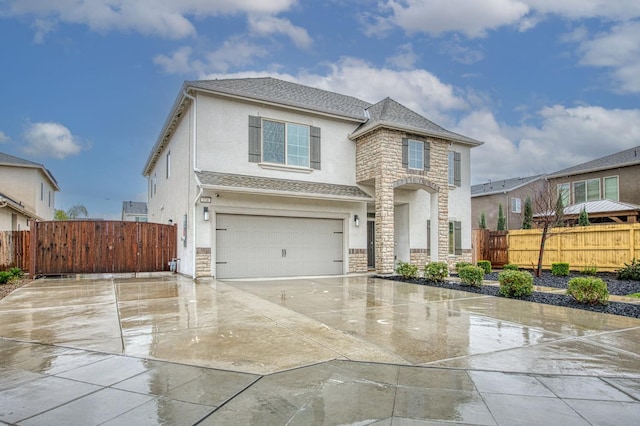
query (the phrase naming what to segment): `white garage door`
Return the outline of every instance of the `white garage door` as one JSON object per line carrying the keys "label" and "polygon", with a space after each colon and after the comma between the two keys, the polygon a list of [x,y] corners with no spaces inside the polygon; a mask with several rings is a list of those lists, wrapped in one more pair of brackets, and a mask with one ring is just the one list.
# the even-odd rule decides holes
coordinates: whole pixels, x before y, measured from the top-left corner
{"label": "white garage door", "polygon": [[343,243],[342,220],[330,219],[300,218],[219,214],[216,218],[216,278],[265,277],[343,274]]}

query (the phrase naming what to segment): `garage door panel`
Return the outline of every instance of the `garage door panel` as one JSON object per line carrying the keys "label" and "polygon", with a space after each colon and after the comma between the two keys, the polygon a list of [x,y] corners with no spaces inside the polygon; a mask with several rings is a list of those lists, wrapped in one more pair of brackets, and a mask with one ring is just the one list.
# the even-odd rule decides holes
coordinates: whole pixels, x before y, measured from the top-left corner
{"label": "garage door panel", "polygon": [[225,278],[339,274],[343,272],[342,256],[343,250],[342,220],[331,219],[295,218],[265,216],[231,215],[219,214],[217,218],[216,262],[218,278]]}

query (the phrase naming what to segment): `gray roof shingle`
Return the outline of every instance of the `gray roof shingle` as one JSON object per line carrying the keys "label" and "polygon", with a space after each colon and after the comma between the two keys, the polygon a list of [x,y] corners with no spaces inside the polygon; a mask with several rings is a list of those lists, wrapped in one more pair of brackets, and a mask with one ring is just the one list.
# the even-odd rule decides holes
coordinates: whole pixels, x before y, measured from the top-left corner
{"label": "gray roof shingle", "polygon": [[148,213],[147,206],[146,202],[123,201],[123,206],[122,211],[124,214],[145,215]]}
{"label": "gray roof shingle", "polygon": [[44,173],[51,181],[56,190],[59,190],[59,185],[52,173],[46,168],[41,164],[17,157],[15,156],[0,152],[0,165],[18,166],[23,167],[38,168],[42,169]]}
{"label": "gray roof shingle", "polygon": [[299,195],[308,194],[330,198],[351,198],[368,200],[372,199],[369,195],[357,186],[342,185],[311,182],[291,180],[222,173],[207,171],[196,172],[200,182],[205,186],[220,187],[226,187],[230,189],[248,189],[268,192],[297,194]]}
{"label": "gray roof shingle", "polygon": [[596,159],[552,173],[547,177],[552,178],[573,175],[626,166],[640,164],[640,146],[629,149]]}
{"label": "gray roof shingle", "polygon": [[473,185],[471,187],[471,197],[478,196],[490,195],[498,193],[510,192],[527,184],[535,181],[544,176],[545,175],[537,175],[535,176],[514,178],[502,180],[492,181],[486,183]]}

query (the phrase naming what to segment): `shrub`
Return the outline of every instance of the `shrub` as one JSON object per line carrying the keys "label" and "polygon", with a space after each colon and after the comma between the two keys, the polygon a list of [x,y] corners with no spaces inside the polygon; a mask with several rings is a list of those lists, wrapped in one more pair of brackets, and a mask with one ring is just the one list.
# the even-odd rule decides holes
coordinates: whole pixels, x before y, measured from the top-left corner
{"label": "shrub", "polygon": [[403,262],[399,262],[395,272],[400,275],[405,279],[413,279],[417,278],[418,274],[418,267],[409,263]]}
{"label": "shrub", "polygon": [[463,268],[467,266],[472,266],[472,263],[463,261],[460,261],[455,264],[456,271],[458,272]]}
{"label": "shrub", "polygon": [[13,277],[17,279],[20,279],[24,277],[24,273],[20,268],[14,267],[12,269],[11,267],[8,271],[12,276]]}
{"label": "shrub", "polygon": [[515,271],[519,270],[519,269],[518,265],[514,264],[506,264],[503,266],[503,270],[507,271],[507,270],[511,271]]}
{"label": "shrub", "polygon": [[587,277],[576,277],[568,280],[567,290],[567,294],[573,297],[577,301],[581,303],[596,304],[606,305],[608,302],[609,294],[607,285],[601,278]]}
{"label": "shrub", "polygon": [[591,265],[586,267],[581,271],[582,276],[583,275],[587,275],[594,276],[597,274],[597,266],[595,265]]}
{"label": "shrub", "polygon": [[10,272],[6,271],[0,271],[0,284],[5,284],[9,282],[13,277],[13,276]]}
{"label": "shrub", "polygon": [[529,272],[523,271],[517,271],[507,270],[500,273],[498,277],[500,285],[500,289],[499,291],[502,296],[509,297],[521,297],[530,296],[533,291],[533,277]]}
{"label": "shrub", "polygon": [[617,278],[623,280],[631,280],[640,281],[640,260],[633,259],[629,264],[625,263],[625,267],[618,270],[617,273]]}
{"label": "shrub", "polygon": [[469,265],[457,270],[462,283],[466,285],[477,287],[481,287],[484,277],[484,270],[478,266]]}
{"label": "shrub", "polygon": [[447,262],[431,262],[425,265],[424,272],[424,278],[431,281],[441,282],[449,275],[448,266]]}
{"label": "shrub", "polygon": [[569,264],[567,263],[557,262],[559,263],[552,263],[552,266],[551,271],[554,276],[568,276],[569,274]]}
{"label": "shrub", "polygon": [[491,263],[489,260],[480,260],[478,261],[477,262],[477,266],[482,268],[484,270],[485,274],[487,274],[491,273],[492,270]]}

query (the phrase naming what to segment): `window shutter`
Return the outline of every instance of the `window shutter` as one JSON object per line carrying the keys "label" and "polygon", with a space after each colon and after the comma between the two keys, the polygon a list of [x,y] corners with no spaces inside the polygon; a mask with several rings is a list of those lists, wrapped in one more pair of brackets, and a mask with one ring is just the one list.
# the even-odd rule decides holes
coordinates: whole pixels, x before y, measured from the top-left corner
{"label": "window shutter", "polygon": [[321,169],[321,132],[319,127],[310,127],[310,166],[312,169],[319,170]]}
{"label": "window shutter", "polygon": [[455,255],[462,255],[461,238],[461,222],[459,221],[454,221],[454,227],[455,249]]}
{"label": "window shutter", "polygon": [[429,172],[430,168],[430,144],[429,142],[425,142],[423,143],[424,149],[424,170]]}
{"label": "window shutter", "polygon": [[253,162],[257,163],[261,161],[261,118],[256,116],[249,116],[249,139],[248,137],[249,162]]}
{"label": "window shutter", "polygon": [[457,186],[461,186],[461,154],[458,152],[454,152],[454,185]]}
{"label": "window shutter", "polygon": [[407,169],[409,164],[408,159],[408,138],[402,138],[402,167]]}
{"label": "window shutter", "polygon": [[431,220],[427,220],[427,255],[431,255]]}

